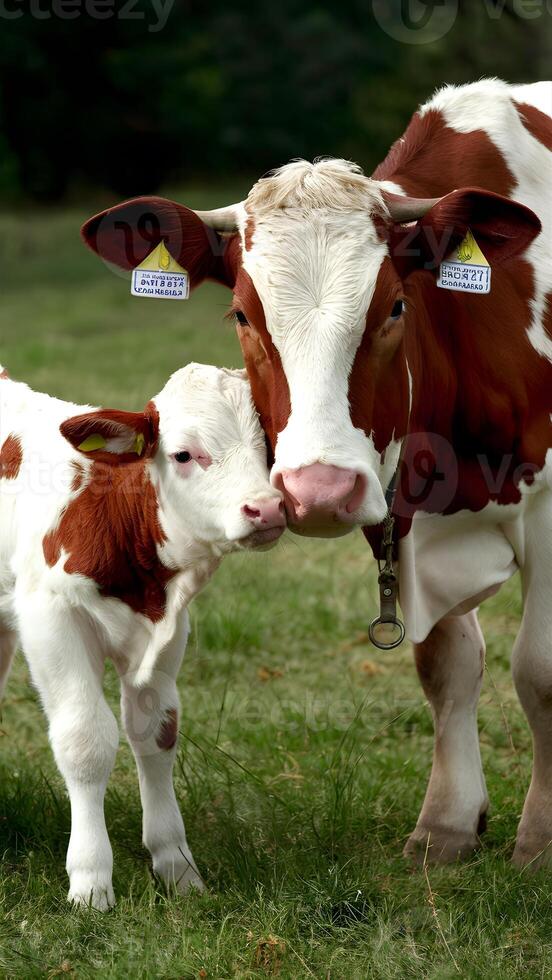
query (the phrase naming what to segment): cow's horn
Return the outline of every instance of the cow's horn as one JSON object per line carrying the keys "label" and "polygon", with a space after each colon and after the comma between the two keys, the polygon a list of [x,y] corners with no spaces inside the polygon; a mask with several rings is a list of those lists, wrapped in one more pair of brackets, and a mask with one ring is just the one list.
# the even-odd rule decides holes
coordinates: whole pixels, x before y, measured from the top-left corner
{"label": "cow's horn", "polygon": [[441,200],[441,198],[421,199],[403,196],[389,192],[384,192],[383,196],[391,217],[395,222],[404,223],[418,220],[424,215],[435,205]]}
{"label": "cow's horn", "polygon": [[195,213],[207,226],[219,232],[234,232],[238,230],[238,213],[241,203],[221,208],[207,211],[200,211],[196,210]]}

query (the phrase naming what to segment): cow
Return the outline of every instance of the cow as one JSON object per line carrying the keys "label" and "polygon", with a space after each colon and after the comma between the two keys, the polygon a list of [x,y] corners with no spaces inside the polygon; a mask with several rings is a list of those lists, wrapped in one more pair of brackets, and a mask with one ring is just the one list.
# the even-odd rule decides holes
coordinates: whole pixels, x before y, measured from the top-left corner
{"label": "cow", "polygon": [[[549,604],[552,587],[552,425],[552,83],[514,86],[493,78],[471,84],[445,87],[418,109],[404,133],[369,179],[358,166],[339,159],[297,160],[257,181],[244,202],[204,213],[155,197],[132,199],[92,217],[83,227],[84,241],[107,262],[125,269],[136,267],[160,240],[189,275],[192,288],[210,278],[232,289],[232,307],[255,402],[271,448],[271,483],[284,493],[289,526],[298,534],[336,536],[361,527],[379,559],[383,522],[393,519],[401,605],[419,676],[434,715],[435,749],[429,784],[418,822],[404,848],[408,856],[445,862],[470,853],[479,845],[489,803],[480,757],[476,714],[484,663],[484,645],[476,608],[519,569],[525,598],[523,618],[513,657],[514,680],[534,737],[534,769],[512,857],[517,866],[552,864],[552,621]],[[490,274],[490,292],[479,293],[442,288],[442,270],[469,240],[475,243]],[[390,515],[386,490],[398,484]]]}
{"label": "cow", "polygon": [[69,901],[103,910],[113,905],[112,854],[104,817],[104,795],[118,744],[118,725],[101,692],[105,658],[111,657],[120,676],[122,720],[137,764],[143,812],[143,841],[151,854],[155,875],[180,893],[203,884],[188,845],[172,782],[179,724],[179,703],[176,682],[189,631],[187,607],[228,552],[264,548],[274,545],[286,526],[282,495],[269,484],[265,442],[244,372],[191,364],[175,373],[141,413],[85,407],[52,398],[0,374],[0,680],[4,685],[17,642],[21,644],[48,719],[51,747],[70,796],[72,819],[66,866],[70,881]]}

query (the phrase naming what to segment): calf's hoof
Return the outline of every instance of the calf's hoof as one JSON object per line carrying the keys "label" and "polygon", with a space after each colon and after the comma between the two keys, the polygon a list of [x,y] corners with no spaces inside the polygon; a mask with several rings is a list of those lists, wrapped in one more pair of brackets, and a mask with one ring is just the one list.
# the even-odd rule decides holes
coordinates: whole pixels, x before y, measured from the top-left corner
{"label": "calf's hoof", "polygon": [[115,898],[110,878],[105,878],[99,875],[86,872],[72,874],[70,888],[67,899],[71,904],[90,907],[99,911],[106,911],[115,905]]}
{"label": "calf's hoof", "polygon": [[442,828],[430,829],[422,827],[417,827],[408,839],[402,854],[412,863],[422,866],[425,862],[436,865],[453,863],[459,860],[469,858],[480,846],[480,840],[477,834],[466,832],[460,832]]}
{"label": "calf's hoof", "polygon": [[182,896],[193,889],[201,892],[205,891],[205,886],[191,855],[184,847],[172,848],[168,847],[153,855],[153,866],[154,874],[164,882],[168,889],[175,891]]}

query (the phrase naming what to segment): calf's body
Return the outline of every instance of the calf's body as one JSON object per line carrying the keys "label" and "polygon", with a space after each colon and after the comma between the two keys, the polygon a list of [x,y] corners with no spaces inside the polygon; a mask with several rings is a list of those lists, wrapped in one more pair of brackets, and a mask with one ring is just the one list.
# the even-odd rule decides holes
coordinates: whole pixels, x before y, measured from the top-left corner
{"label": "calf's body", "polygon": [[142,414],[94,409],[55,400],[3,375],[0,381],[0,681],[4,684],[18,640],[26,657],[48,719],[50,742],[71,799],[72,826],[67,858],[71,900],[103,908],[113,904],[112,855],[103,812],[104,795],[118,744],[118,725],[102,694],[102,676],[106,657],[112,658],[121,679],[122,720],[136,759],[143,810],[143,836],[157,874],[180,891],[203,884],[188,846],[171,779],[180,717],[176,680],[188,634],[187,605],[209,578],[225,554],[238,548],[269,545],[279,537],[285,524],[280,495],[269,486],[264,439],[243,373],[191,364],[175,374]]}

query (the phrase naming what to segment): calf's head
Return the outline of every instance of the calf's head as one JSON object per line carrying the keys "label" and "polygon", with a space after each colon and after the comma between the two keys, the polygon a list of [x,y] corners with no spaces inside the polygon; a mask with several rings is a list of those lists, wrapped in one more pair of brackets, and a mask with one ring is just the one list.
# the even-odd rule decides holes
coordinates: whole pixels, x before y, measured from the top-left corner
{"label": "calf's head", "polygon": [[191,364],[173,374],[163,389],[141,413],[101,409],[70,418],[62,423],[61,430],[67,440],[94,463],[104,467],[145,466],[157,497],[160,521],[168,559],[177,566],[184,565],[202,551],[217,555],[241,548],[269,547],[280,537],[286,525],[282,494],[269,483],[265,439],[251,397],[245,371],[234,371],[196,364]]}
{"label": "calf's head", "polygon": [[395,470],[412,409],[413,381],[405,353],[409,336],[412,345],[418,317],[434,314],[412,299],[411,284],[417,272],[428,278],[431,296],[439,262],[472,230],[491,264],[499,263],[524,249],[541,228],[536,216],[526,208],[480,189],[458,190],[439,200],[418,200],[393,193],[385,183],[367,179],[357,166],[338,160],[292,163],[256,183],[245,202],[213,212],[197,212],[160,198],[142,198],[121,204],[89,220],[82,230],[86,242],[106,260],[127,269],[136,266],[162,238],[178,262],[189,271],[192,288],[209,277],[233,289],[232,307],[257,410],[270,443],[273,465],[271,483],[283,492],[290,526],[295,532],[328,536],[345,533],[354,526],[378,524],[386,514],[385,490]]}

